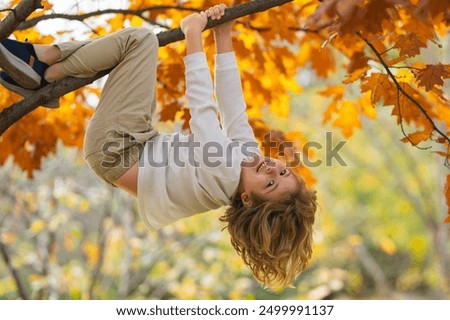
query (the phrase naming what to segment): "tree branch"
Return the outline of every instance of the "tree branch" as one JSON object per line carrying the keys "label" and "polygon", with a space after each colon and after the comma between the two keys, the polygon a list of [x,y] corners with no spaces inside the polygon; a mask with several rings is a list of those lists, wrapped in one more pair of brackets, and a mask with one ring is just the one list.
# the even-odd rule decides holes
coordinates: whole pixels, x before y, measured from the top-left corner
{"label": "tree branch", "polygon": [[[24,116],[40,106],[53,99],[61,96],[93,82],[109,73],[112,69],[103,71],[95,76],[90,78],[76,78],[70,77],[54,83],[50,84],[31,95],[25,98],[21,101],[6,108],[0,113],[0,136],[12,125]],[[294,0],[254,0],[256,1],[247,2],[234,7],[228,8],[221,20],[213,20],[209,19],[205,30],[235,19],[251,14],[265,11],[271,8],[293,1]],[[162,32],[157,35],[160,47],[165,46],[170,43],[176,42],[184,39],[184,35],[179,27],[168,31]],[[22,2],[34,2],[30,0],[25,0]]]}
{"label": "tree branch", "polygon": [[391,71],[389,66],[386,63],[381,55],[373,45],[365,38],[358,32],[355,33],[369,46],[369,48],[373,51],[391,79],[397,88],[399,92],[400,92],[408,99],[421,111],[432,126],[434,131],[435,131],[442,137],[450,143],[450,138],[439,129],[430,116],[421,104],[417,101],[403,89],[403,88],[399,83]]}
{"label": "tree branch", "polygon": [[140,9],[108,9],[95,11],[82,14],[66,14],[56,13],[44,15],[37,17],[35,17],[21,23],[17,28],[17,30],[23,30],[28,29],[34,26],[39,22],[58,18],[63,19],[77,21],[82,21],[88,18],[101,15],[108,14],[114,14],[133,15],[138,16],[148,21],[148,20],[144,18],[144,13],[159,10],[164,10],[175,9],[181,11],[200,12],[201,10],[196,8],[176,6],[160,6],[156,5]]}
{"label": "tree branch", "polygon": [[7,9],[11,11],[4,20],[0,22],[0,41],[6,38],[32,13],[37,9],[42,7],[41,0],[24,0],[13,9]]}

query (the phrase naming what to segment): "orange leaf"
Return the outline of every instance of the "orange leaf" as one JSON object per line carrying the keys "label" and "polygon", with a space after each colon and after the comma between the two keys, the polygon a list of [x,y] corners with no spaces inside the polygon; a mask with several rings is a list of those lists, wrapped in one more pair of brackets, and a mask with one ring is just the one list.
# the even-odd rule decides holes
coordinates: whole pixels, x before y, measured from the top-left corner
{"label": "orange leaf", "polygon": [[382,97],[385,105],[393,99],[395,102],[395,97],[397,97],[395,84],[391,82],[386,74],[378,73],[373,73],[370,77],[366,77],[361,84],[361,91],[364,92],[371,91],[371,99],[373,104],[376,104]]}
{"label": "orange leaf", "polygon": [[426,41],[424,41],[422,37],[418,37],[415,33],[409,33],[406,35],[399,35],[398,40],[395,44],[395,48],[398,48],[400,51],[400,56],[404,56],[412,57],[420,53],[420,48],[426,47]]}
{"label": "orange leaf", "polygon": [[370,68],[371,67],[367,66],[360,69],[358,69],[348,74],[346,78],[343,82],[344,84],[348,84],[352,83],[357,80],[363,78],[367,72]]}
{"label": "orange leaf", "polygon": [[316,71],[317,75],[323,78],[328,77],[329,73],[333,73],[336,69],[336,62],[332,50],[326,47],[316,51],[313,48],[312,55],[310,58],[311,63],[311,67]]}
{"label": "orange leaf", "polygon": [[346,138],[348,138],[353,135],[354,128],[361,128],[361,123],[359,119],[359,115],[358,110],[355,104],[351,100],[347,100],[342,103],[339,111],[338,116],[333,123],[334,126],[341,128],[343,133]]}
{"label": "orange leaf", "polygon": [[318,93],[324,96],[331,97],[335,98],[334,99],[334,100],[338,100],[342,99],[343,95],[345,91],[345,87],[341,85],[333,85],[335,86],[331,86],[327,87],[327,89],[321,91]]}
{"label": "orange leaf", "polygon": [[418,145],[420,142],[428,140],[430,138],[431,132],[430,130],[425,130],[423,131],[419,131],[409,134],[408,135],[408,136],[401,139],[402,142],[411,142],[415,145]]}
{"label": "orange leaf", "polygon": [[426,65],[426,68],[417,72],[418,75],[417,80],[419,82],[419,86],[424,86],[426,91],[430,91],[435,85],[442,86],[444,78],[448,78],[450,76],[450,72],[448,71],[449,65],[444,65],[440,63],[433,65]]}
{"label": "orange leaf", "polygon": [[163,121],[172,121],[174,120],[177,113],[177,112],[181,110],[181,105],[178,101],[174,101],[170,103],[165,105],[160,112],[160,120]]}
{"label": "orange leaf", "polygon": [[348,67],[347,70],[348,73],[351,73],[359,69],[364,68],[368,68],[367,62],[368,64],[368,59],[364,52],[360,51],[354,54],[351,59]]}

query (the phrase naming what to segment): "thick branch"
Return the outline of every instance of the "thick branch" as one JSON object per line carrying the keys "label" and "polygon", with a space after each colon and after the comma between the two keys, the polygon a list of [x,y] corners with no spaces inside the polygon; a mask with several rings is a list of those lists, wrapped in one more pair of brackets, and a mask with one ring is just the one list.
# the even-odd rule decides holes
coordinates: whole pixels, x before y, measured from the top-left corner
{"label": "thick branch", "polygon": [[[61,96],[93,82],[109,73],[112,70],[106,70],[90,78],[67,78],[61,81],[48,85],[31,95],[3,110],[0,114],[0,136],[12,125],[24,116],[39,106],[53,99]],[[233,7],[228,8],[221,20],[209,20],[205,29],[206,30],[226,22],[251,14],[268,10],[269,9],[293,1],[291,0],[256,0]],[[184,35],[179,27],[158,34],[159,46],[165,46],[170,43],[176,42],[184,39]]]}
{"label": "thick branch", "polygon": [[18,26],[17,30],[23,30],[28,29],[34,26],[39,22],[48,20],[53,19],[62,19],[78,21],[82,21],[88,18],[106,14],[112,14],[135,15],[144,18],[144,13],[159,10],[164,10],[175,9],[181,11],[199,12],[200,10],[195,8],[176,6],[160,6],[157,5],[153,6],[140,9],[108,9],[95,11],[82,14],[64,14],[56,13],[44,15],[32,18],[28,20],[23,22]]}
{"label": "thick branch", "polygon": [[24,0],[12,10],[4,20],[0,22],[0,41],[6,38],[32,13],[37,9],[42,7],[41,0]]}
{"label": "thick branch", "polygon": [[381,55],[373,45],[365,38],[358,32],[356,34],[364,41],[375,54],[380,62],[382,64],[388,75],[394,83],[398,90],[400,92],[408,99],[423,113],[426,118],[430,123],[435,131],[442,137],[450,143],[450,138],[437,127],[433,120],[422,105],[404,90],[395,77]]}

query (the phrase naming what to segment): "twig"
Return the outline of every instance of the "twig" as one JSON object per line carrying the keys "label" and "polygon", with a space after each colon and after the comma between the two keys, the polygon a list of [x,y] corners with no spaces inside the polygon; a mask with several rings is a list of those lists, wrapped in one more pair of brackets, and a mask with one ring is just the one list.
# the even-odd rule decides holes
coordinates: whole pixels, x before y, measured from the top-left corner
{"label": "twig", "polygon": [[381,55],[377,50],[367,39],[362,36],[360,32],[356,32],[357,35],[368,45],[370,49],[374,52],[378,59],[385,69],[388,75],[391,79],[399,91],[415,105],[421,111],[432,126],[434,130],[446,140],[450,143],[450,138],[439,129],[421,104],[420,104],[403,89],[391,71],[389,67],[384,60]]}
{"label": "twig", "polygon": [[0,12],[12,12],[15,16],[16,14],[15,9],[5,8],[7,9],[1,9]]}

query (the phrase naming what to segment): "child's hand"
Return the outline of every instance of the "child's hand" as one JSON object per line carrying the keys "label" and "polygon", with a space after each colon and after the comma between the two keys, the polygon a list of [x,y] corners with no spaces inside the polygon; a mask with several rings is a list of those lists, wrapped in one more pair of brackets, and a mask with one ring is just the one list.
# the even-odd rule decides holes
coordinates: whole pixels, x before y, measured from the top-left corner
{"label": "child's hand", "polygon": [[207,17],[206,13],[203,11],[200,13],[195,13],[188,16],[181,20],[181,25],[180,25],[182,32],[186,35],[188,32],[201,33],[204,29],[207,23]]}
{"label": "child's hand", "polygon": [[[207,10],[206,11],[206,15],[207,17],[212,19],[213,20],[220,20],[225,13],[226,5],[224,4],[220,4],[212,7]],[[232,20],[219,25],[213,28],[214,33],[218,32],[225,31],[230,31],[233,24],[234,24],[234,20]]]}

